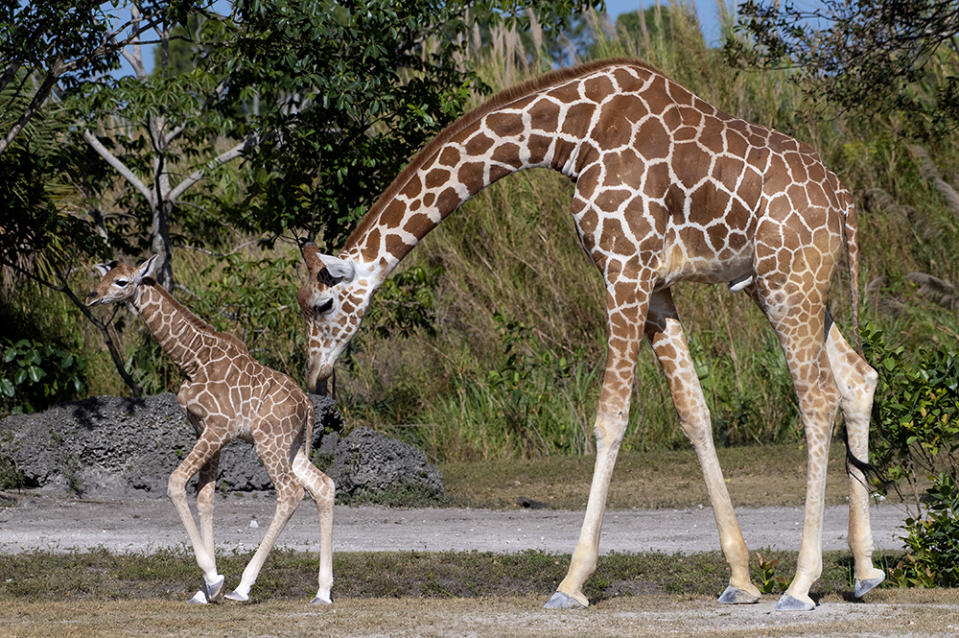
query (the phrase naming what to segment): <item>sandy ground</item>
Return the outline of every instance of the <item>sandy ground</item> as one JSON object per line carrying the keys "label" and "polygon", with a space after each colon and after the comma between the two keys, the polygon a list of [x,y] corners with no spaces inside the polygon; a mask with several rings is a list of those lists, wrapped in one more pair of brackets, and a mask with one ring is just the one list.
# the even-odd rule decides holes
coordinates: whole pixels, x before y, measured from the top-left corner
{"label": "sandy ground", "polygon": [[[334,551],[387,551],[391,550],[516,552],[531,549],[553,553],[571,553],[576,543],[584,513],[577,511],[535,510],[498,511],[477,509],[353,507],[337,506],[334,513]],[[171,503],[166,498],[132,498],[113,500],[68,499],[38,494],[22,495],[14,507],[0,508],[0,552],[13,553],[38,549],[58,551],[82,550],[103,547],[115,552],[144,552],[185,545],[187,537]],[[615,510],[607,513],[601,540],[601,552],[673,552],[693,553],[720,549],[711,507],[688,510]],[[270,495],[218,497],[214,514],[217,549],[250,549],[258,543],[272,516],[275,503]],[[797,507],[738,508],[740,526],[751,549],[798,550],[803,512]],[[316,510],[310,502],[303,502],[280,537],[276,546],[306,551],[318,549]],[[872,507],[874,541],[878,549],[900,549],[900,526],[905,515],[900,507],[885,504]],[[846,549],[847,508],[830,506],[826,511],[823,535],[824,550]]]}

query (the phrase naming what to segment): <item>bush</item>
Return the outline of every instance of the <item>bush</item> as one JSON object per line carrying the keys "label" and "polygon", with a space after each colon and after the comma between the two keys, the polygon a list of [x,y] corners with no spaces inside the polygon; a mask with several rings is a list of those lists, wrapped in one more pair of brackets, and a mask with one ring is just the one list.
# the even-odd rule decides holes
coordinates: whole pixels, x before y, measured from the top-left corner
{"label": "bush", "polygon": [[868,324],[864,331],[867,357],[879,369],[880,379],[874,406],[874,434],[871,446],[873,463],[880,471],[880,490],[886,492],[891,486],[906,503],[911,512],[904,524],[906,535],[902,537],[909,552],[891,572],[892,580],[902,586],[959,586],[959,495],[956,491],[959,461],[959,355],[946,350],[918,350],[912,362],[907,362],[902,347],[891,347],[880,332]]}
{"label": "bush", "polygon": [[59,402],[66,401],[84,393],[87,387],[85,359],[56,344],[27,339],[21,339],[15,342],[0,340],[3,356],[0,368],[0,404],[4,412],[18,413],[39,411]]}

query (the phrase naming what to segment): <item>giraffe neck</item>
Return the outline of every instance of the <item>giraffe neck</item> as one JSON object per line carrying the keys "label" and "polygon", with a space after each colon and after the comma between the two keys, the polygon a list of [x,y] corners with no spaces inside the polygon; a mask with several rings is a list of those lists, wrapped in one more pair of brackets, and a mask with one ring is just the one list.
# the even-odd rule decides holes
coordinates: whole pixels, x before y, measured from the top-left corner
{"label": "giraffe neck", "polygon": [[201,364],[196,354],[203,336],[215,334],[214,329],[177,301],[163,287],[151,282],[144,282],[140,287],[134,300],[133,305],[163,349],[186,375],[191,378],[195,376]]}
{"label": "giraffe neck", "polygon": [[373,206],[348,239],[344,253],[369,266],[380,283],[413,247],[451,212],[488,185],[514,172],[537,167],[552,168],[575,180],[597,152],[588,136],[596,106],[578,95],[579,85],[558,72],[533,85],[525,85],[499,95],[480,108],[464,116],[444,131],[415,157]]}

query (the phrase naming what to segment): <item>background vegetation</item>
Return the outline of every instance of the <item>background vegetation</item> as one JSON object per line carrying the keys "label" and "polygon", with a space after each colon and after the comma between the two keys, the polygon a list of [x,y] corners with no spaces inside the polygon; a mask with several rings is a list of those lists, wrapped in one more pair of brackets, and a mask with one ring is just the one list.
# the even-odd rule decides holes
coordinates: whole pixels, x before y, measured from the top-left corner
{"label": "background vegetation", "polygon": [[[348,423],[387,428],[423,446],[434,459],[459,460],[588,453],[604,350],[600,279],[578,247],[568,213],[571,185],[558,174],[536,170],[510,177],[476,196],[424,241],[377,295],[371,314],[338,368],[337,398]],[[753,69],[745,52],[760,47],[726,15],[726,48],[707,46],[689,4],[675,4],[621,16],[615,23],[598,13],[575,14],[583,5],[540,3],[548,15],[564,15],[569,28],[543,32],[536,12],[510,3],[492,3],[486,9],[520,15],[517,21],[480,20],[458,9],[447,17],[455,45],[442,57],[450,77],[428,111],[419,110],[418,140],[491,90],[504,87],[563,63],[617,55],[643,58],[722,109],[813,143],[861,203],[863,317],[887,343],[903,348],[901,367],[915,363],[919,349],[956,351],[959,201],[952,184],[957,154],[957,134],[890,107],[876,114],[805,97],[809,81],[792,72]],[[254,96],[268,70],[285,79],[288,70],[253,64],[288,38],[319,38],[323,32],[279,32],[269,39],[262,5],[240,2],[229,21],[192,6],[194,18],[163,17],[172,36],[152,72],[86,85],[75,100],[52,101],[31,135],[21,134],[0,157],[6,163],[18,149],[58,180],[34,194],[28,172],[11,189],[20,196],[18,210],[43,210],[45,219],[11,217],[46,233],[18,244],[6,231],[2,293],[5,409],[42,408],[27,385],[44,374],[48,398],[128,392],[102,344],[115,344],[115,360],[139,391],[175,389],[179,378],[127,311],[81,318],[77,302],[92,282],[88,267],[95,257],[149,252],[149,215],[138,222],[128,180],[56,122],[86,113],[93,130],[124,131],[129,162],[149,163],[148,135],[129,128],[154,116],[158,108],[133,84],[163,85],[168,123],[182,116],[195,135],[180,145],[171,139],[166,160],[181,173],[205,156],[200,147],[225,148],[257,122],[275,138],[305,118],[279,119],[290,97]],[[282,239],[315,238],[336,248],[339,228],[357,216],[374,193],[339,207],[329,199],[326,173],[313,175],[314,188],[302,184],[303,163],[330,152],[296,147],[296,166],[271,179],[256,173],[271,163],[259,143],[246,161],[224,163],[169,219],[176,295],[217,327],[237,333],[263,362],[300,377],[304,342],[293,298],[299,279],[297,249]],[[721,445],[801,439],[788,373],[773,334],[749,301],[718,286],[679,286],[676,294]],[[665,385],[648,350],[641,356],[626,449],[683,446]],[[247,51],[234,55],[231,80],[240,90],[219,110],[198,111],[188,96],[213,83],[195,61],[225,55],[218,43],[235,37]],[[410,62],[386,77],[408,88],[378,107],[383,113],[405,113],[421,101],[409,86],[422,64]],[[379,177],[344,176],[337,188],[353,194],[389,180],[396,167],[373,158]],[[948,75],[958,67],[955,53],[943,48],[925,69],[933,77]],[[350,110],[372,135],[410,126]],[[836,285],[832,307],[843,326],[849,326],[846,286]],[[351,29],[354,36],[371,27],[339,12],[328,29]],[[60,159],[64,148],[89,171],[81,184]],[[937,89],[912,76],[912,101],[938,97]],[[312,204],[289,208],[293,182]],[[44,352],[24,353],[25,343],[50,344]],[[417,48],[421,57],[440,50],[438,42]],[[324,96],[344,87],[326,83],[315,89]],[[396,43],[389,41],[371,59],[381,60]],[[312,68],[340,81],[343,71]],[[247,218],[235,213],[242,206],[258,211]],[[276,213],[266,222],[257,222],[271,206]]]}
{"label": "background vegetation", "polygon": [[[707,46],[690,3],[674,2],[609,20],[588,1],[553,0],[431,3],[179,0],[175,2],[118,2],[116,12],[98,2],[4,5],[0,33],[0,195],[5,211],[0,226],[0,399],[3,411],[34,410],[70,397],[175,390],[180,378],[142,327],[124,308],[93,314],[81,304],[95,260],[163,253],[162,283],[214,326],[237,333],[260,360],[302,380],[305,340],[293,297],[301,276],[298,242],[313,239],[332,250],[415,149],[484,95],[560,65],[609,56],[640,57],[727,112],[811,142],[860,205],[862,309],[867,356],[882,373],[874,446],[892,487],[911,492],[917,507],[910,578],[949,570],[935,556],[958,557],[954,540],[957,430],[956,353],[959,349],[959,227],[956,22],[944,3],[912,3],[909,14],[896,14],[893,1],[868,2],[869,21],[842,13],[847,3],[824,2],[836,19],[800,22],[775,2],[744,2],[740,18],[724,13],[723,46]],[[336,398],[348,425],[372,425],[423,446],[432,459],[450,462],[588,454],[604,353],[601,282],[577,243],[568,212],[571,185],[557,173],[529,172],[507,178],[476,196],[422,243],[378,293],[367,321],[338,366]],[[675,293],[721,446],[802,440],[788,373],[774,336],[757,309],[722,286],[679,286]],[[625,450],[654,450],[684,446],[665,383],[648,349],[640,358]],[[831,308],[849,335],[849,297],[846,285],[835,285]],[[818,57],[830,42],[847,42],[857,55]],[[896,89],[881,100],[869,90],[886,82]],[[938,528],[922,522],[928,512],[942,517]],[[887,34],[913,34],[897,45]]]}

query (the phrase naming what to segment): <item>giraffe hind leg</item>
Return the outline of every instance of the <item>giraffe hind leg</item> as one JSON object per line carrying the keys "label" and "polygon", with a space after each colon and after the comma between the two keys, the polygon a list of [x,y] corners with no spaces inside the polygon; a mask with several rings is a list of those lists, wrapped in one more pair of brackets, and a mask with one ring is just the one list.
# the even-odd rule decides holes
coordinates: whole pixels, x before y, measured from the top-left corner
{"label": "giraffe hind leg", "polygon": [[276,489],[277,504],[273,518],[256,551],[243,572],[240,583],[234,591],[228,594],[223,598],[236,602],[249,602],[249,593],[259,573],[277,538],[302,499],[304,491],[293,472],[287,451],[291,444],[292,438],[285,444],[260,438],[255,440],[257,451]]}
{"label": "giraffe hind leg", "polygon": [[822,531],[826,473],[833,421],[839,407],[840,397],[826,350],[825,335],[826,313],[823,289],[808,289],[801,282],[790,290],[788,285],[759,289],[756,298],[779,337],[797,396],[807,444],[807,470],[804,520],[795,576],[777,604],[778,611],[812,610],[817,605],[809,595],[810,588],[822,572]]}
{"label": "giraffe hind leg", "polygon": [[313,499],[317,507],[320,524],[320,562],[318,576],[318,592],[311,602],[315,604],[328,604],[332,602],[331,591],[333,581],[332,558],[332,530],[335,489],[333,481],[310,462],[306,454],[300,448],[297,452],[292,465],[294,474]]}
{"label": "giraffe hind leg", "polygon": [[[827,338],[827,353],[841,396],[840,406],[843,413],[847,435],[848,452],[855,458],[864,463],[868,463],[868,441],[871,410],[878,374],[848,345],[835,324],[830,322]],[[885,578],[884,572],[874,567],[872,561],[873,543],[869,513],[869,491],[864,471],[851,462],[848,467],[849,479],[849,521],[848,544],[853,555],[855,576],[854,595],[858,598],[881,583]]]}

